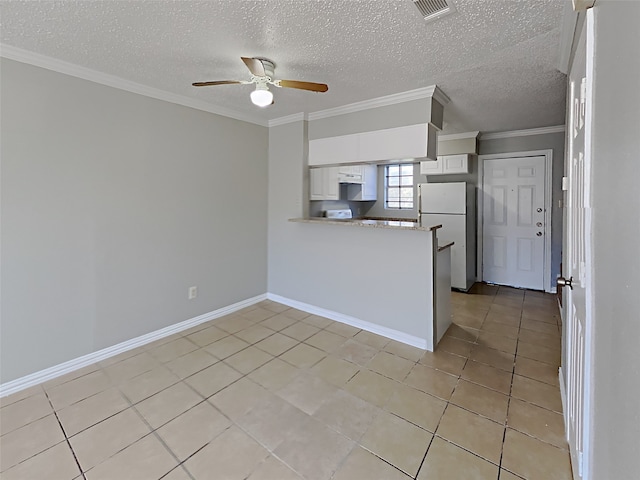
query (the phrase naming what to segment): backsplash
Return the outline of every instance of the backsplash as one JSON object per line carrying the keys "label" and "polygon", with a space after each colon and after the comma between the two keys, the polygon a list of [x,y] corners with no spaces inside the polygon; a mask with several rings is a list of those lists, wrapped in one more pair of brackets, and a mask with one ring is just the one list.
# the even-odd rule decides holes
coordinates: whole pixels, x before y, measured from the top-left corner
{"label": "backsplash", "polygon": [[309,214],[310,217],[316,217],[323,216],[323,212],[326,210],[337,209],[351,209],[354,218],[365,216],[375,202],[373,201],[351,201],[351,202],[344,200],[322,200],[320,201],[310,201]]}

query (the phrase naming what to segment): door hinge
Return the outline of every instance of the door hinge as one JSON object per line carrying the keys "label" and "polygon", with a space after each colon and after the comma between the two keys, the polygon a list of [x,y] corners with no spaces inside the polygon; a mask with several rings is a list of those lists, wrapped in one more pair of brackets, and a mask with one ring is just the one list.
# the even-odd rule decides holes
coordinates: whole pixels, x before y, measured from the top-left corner
{"label": "door hinge", "polygon": [[563,176],[562,179],[562,191],[568,191],[569,185],[569,178],[565,176]]}
{"label": "door hinge", "polygon": [[582,478],[583,476],[583,453],[582,451],[578,451],[577,453],[578,473],[579,477]]}
{"label": "door hinge", "polygon": [[588,9],[593,7],[595,3],[595,0],[572,0],[574,11],[578,12],[587,10]]}

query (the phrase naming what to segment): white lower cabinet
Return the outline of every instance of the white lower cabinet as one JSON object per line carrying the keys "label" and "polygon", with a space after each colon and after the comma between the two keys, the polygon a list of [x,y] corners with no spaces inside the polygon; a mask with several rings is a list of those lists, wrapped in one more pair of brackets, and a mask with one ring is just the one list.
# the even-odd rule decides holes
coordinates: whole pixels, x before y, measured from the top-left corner
{"label": "white lower cabinet", "polygon": [[425,161],[420,163],[420,173],[426,175],[466,174],[470,172],[470,155],[466,154],[462,154],[458,155],[450,155],[438,156],[436,161]]}
{"label": "white lower cabinet", "polygon": [[322,168],[310,168],[310,200],[338,200],[340,195],[340,187],[338,179],[338,175],[339,167],[326,167]]}

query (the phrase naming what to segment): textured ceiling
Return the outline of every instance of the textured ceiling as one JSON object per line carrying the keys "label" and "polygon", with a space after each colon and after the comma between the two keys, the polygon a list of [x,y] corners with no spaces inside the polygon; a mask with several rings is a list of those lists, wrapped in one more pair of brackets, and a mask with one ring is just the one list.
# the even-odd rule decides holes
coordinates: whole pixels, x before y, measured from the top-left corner
{"label": "textured ceiling", "polygon": [[[445,112],[445,134],[469,130],[504,131],[564,124],[565,107],[565,76],[556,69],[563,4],[561,0],[453,0],[457,12],[434,22],[425,22],[411,0],[305,0],[119,1],[4,1],[0,1],[0,42],[177,94],[196,98],[264,121],[301,112],[309,113],[436,84],[452,99]],[[276,104],[261,110],[249,101],[250,85],[230,85],[200,88],[191,87],[193,81],[250,79],[240,56],[262,56],[276,61],[276,78],[328,83],[330,92],[322,94],[286,89],[274,89]]]}

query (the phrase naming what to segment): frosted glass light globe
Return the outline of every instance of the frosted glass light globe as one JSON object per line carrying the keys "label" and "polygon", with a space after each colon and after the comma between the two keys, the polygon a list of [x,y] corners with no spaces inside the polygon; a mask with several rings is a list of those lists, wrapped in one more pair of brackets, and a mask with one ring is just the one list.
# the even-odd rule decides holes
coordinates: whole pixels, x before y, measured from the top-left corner
{"label": "frosted glass light globe", "polygon": [[267,89],[266,85],[264,88],[257,87],[253,92],[251,92],[250,96],[252,103],[260,107],[265,107],[270,105],[273,101],[273,93]]}

